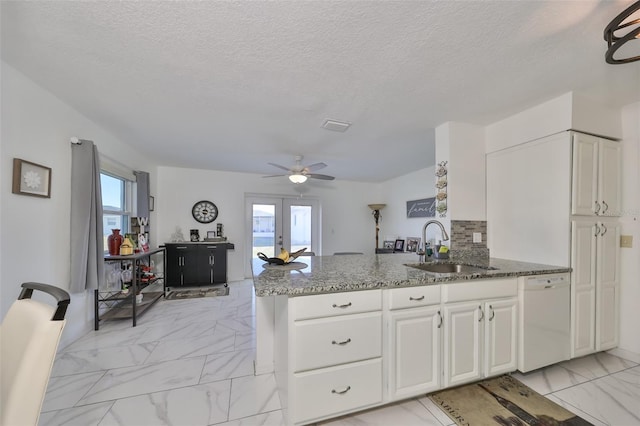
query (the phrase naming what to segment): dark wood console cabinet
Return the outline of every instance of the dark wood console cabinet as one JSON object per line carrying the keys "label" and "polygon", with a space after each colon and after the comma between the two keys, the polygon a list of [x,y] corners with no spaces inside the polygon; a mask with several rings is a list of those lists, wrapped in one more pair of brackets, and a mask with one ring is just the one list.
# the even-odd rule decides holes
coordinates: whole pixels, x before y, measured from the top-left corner
{"label": "dark wood console cabinet", "polygon": [[184,242],[180,243],[165,243],[166,255],[166,287],[187,287],[220,284],[227,286],[227,250],[235,248],[232,243]]}

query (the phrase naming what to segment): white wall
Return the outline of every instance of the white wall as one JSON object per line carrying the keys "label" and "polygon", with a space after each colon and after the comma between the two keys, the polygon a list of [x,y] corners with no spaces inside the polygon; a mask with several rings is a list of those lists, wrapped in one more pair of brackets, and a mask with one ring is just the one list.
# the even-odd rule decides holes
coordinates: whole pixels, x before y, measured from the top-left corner
{"label": "white wall", "polygon": [[[436,192],[435,185],[435,167],[431,166],[387,181],[379,186],[382,194],[380,202],[388,204],[381,212],[380,227],[380,247],[385,239],[395,240],[397,238],[405,239],[409,237],[421,237],[422,227],[426,221],[433,218],[407,218],[406,211],[406,201],[434,197]],[[430,228],[428,238],[434,238],[435,227]],[[441,239],[437,230],[438,234],[436,238]],[[373,218],[370,223],[374,223]]]}
{"label": "white wall", "polygon": [[[253,174],[165,167],[159,167],[156,204],[159,243],[168,242],[176,227],[180,227],[184,236],[188,239],[190,229],[199,229],[201,237],[209,230],[214,230],[217,223],[223,223],[225,235],[235,246],[235,250],[228,252],[228,280],[232,281],[244,279],[244,264],[246,260],[245,233],[245,194],[262,194],[296,196],[310,197],[319,199],[321,203],[322,254],[331,254],[337,251],[354,251],[373,253],[375,245],[375,225],[368,204],[381,202],[379,184],[339,181],[310,181],[300,186],[293,185],[285,178],[274,178],[264,179],[261,175]],[[203,199],[213,201],[220,211],[215,223],[208,225],[201,224],[192,219],[191,210],[194,203]]]}
{"label": "white wall", "polygon": [[625,107],[622,111],[622,126],[623,138],[621,142],[623,155],[622,202],[623,214],[620,220],[622,227],[621,234],[633,236],[633,248],[621,248],[620,340],[619,347],[625,350],[640,354],[640,335],[638,331],[638,324],[640,324],[640,312],[638,308],[640,300],[640,190],[640,174],[639,170],[640,160],[640,102]]}
{"label": "white wall", "polygon": [[489,153],[568,130],[576,130],[616,139],[620,138],[622,133],[619,110],[593,102],[584,96],[570,92],[513,115],[502,120],[487,126],[485,130],[486,138],[486,152]]}
{"label": "white wall", "polygon": [[[1,203],[0,208],[0,318],[4,316],[19,293],[19,287],[22,282],[33,281],[48,283],[65,289],[69,289],[70,263],[70,179],[71,157],[70,136],[94,140],[101,152],[133,168],[149,171],[153,175],[156,169],[141,155],[130,149],[127,145],[2,61],[1,73],[2,111],[0,158]],[[20,158],[52,168],[50,199],[11,194],[12,166],[13,158]],[[85,293],[73,294],[67,317],[67,323],[60,346],[64,346],[92,328],[93,319],[93,295]]]}

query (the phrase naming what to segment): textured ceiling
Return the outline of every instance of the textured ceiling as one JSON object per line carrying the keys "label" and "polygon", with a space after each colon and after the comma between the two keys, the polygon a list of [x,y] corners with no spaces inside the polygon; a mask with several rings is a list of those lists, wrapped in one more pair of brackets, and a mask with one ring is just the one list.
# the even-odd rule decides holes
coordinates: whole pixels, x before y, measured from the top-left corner
{"label": "textured ceiling", "polygon": [[[251,2],[245,1],[173,2],[1,2],[2,28],[2,59],[137,149],[148,153],[161,165],[270,174],[279,172],[266,162],[292,165],[296,154],[305,155],[304,164],[322,161],[330,165],[322,171],[340,179],[377,182],[434,164],[434,128],[447,120],[486,124],[572,90],[616,107],[640,100],[640,62],[615,66],[605,64],[602,31],[609,21],[632,2],[626,1],[347,1]],[[345,134],[320,128],[326,117],[354,123]]]}

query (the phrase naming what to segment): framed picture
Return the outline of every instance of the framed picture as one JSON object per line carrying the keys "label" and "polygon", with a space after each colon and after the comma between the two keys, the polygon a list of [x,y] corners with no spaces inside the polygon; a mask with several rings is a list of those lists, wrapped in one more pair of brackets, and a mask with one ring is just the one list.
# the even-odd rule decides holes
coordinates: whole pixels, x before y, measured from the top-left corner
{"label": "framed picture", "polygon": [[419,237],[407,237],[406,242],[406,251],[409,252],[416,252],[420,244],[421,238]]}
{"label": "framed picture", "polygon": [[383,248],[386,249],[394,249],[394,241],[390,240],[385,240],[383,243]]}
{"label": "framed picture", "polygon": [[51,168],[47,167],[21,159],[14,158],[13,163],[13,180],[12,193],[17,194],[35,196],[39,197],[50,198],[51,190]]}
{"label": "framed picture", "polygon": [[396,239],[395,242],[394,247],[394,251],[400,251],[400,252],[404,251],[404,246],[405,240],[403,239]]}

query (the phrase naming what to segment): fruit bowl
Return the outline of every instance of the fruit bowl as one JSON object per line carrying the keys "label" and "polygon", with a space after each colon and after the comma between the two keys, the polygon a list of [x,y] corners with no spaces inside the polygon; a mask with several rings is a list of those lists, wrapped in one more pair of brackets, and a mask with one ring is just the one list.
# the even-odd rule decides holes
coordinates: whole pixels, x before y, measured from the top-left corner
{"label": "fruit bowl", "polygon": [[308,249],[306,247],[294,252],[290,253],[284,249],[281,249],[281,254],[277,257],[267,257],[264,253],[260,252],[257,253],[258,258],[270,264],[281,265],[287,264],[292,262],[303,253]]}

